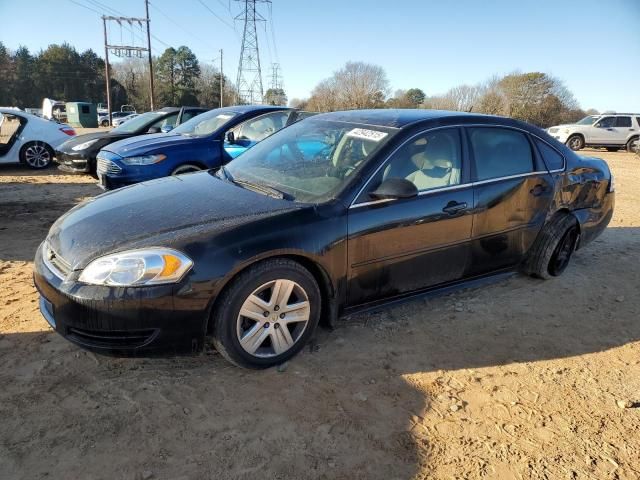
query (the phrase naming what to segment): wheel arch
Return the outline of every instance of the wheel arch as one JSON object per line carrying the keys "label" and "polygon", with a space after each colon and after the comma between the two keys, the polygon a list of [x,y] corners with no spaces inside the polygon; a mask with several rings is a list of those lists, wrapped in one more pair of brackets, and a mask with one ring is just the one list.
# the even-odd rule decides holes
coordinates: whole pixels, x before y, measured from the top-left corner
{"label": "wheel arch", "polygon": [[281,258],[291,260],[296,262],[303,266],[311,274],[318,285],[321,296],[321,311],[320,324],[330,328],[332,327],[337,316],[336,293],[336,287],[330,277],[325,268],[312,258],[300,253],[275,253],[258,257],[246,262],[239,268],[234,270],[221,281],[222,283],[209,307],[209,312],[205,329],[207,335],[212,335],[215,323],[214,313],[223,294],[230,286],[235,278],[242,273],[253,266],[264,261]]}
{"label": "wheel arch", "polygon": [[[588,213],[580,210],[572,210],[565,206],[557,210],[548,218],[547,223],[548,223],[554,218],[560,215],[567,215],[571,216],[575,219],[577,223],[578,233],[578,237],[576,249],[580,248],[580,242],[582,230],[582,226],[585,220]],[[584,215],[580,215],[581,211]]]}
{"label": "wheel arch", "polygon": [[201,169],[201,170],[205,170],[210,169],[201,161],[195,161],[188,160],[184,161],[181,161],[174,166],[176,167],[173,167],[172,172],[183,166],[188,165],[192,165],[197,167]]}

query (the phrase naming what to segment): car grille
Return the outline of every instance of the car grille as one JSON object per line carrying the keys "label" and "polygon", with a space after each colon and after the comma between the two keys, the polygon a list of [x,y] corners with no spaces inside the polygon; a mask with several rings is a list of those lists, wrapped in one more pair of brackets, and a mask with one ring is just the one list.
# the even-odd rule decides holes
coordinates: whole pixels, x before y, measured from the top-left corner
{"label": "car grille", "polygon": [[101,158],[97,158],[97,172],[101,174],[109,174],[116,175],[121,173],[122,169],[116,164],[108,160]]}
{"label": "car grille", "polygon": [[139,347],[143,346],[152,340],[156,335],[158,331],[153,329],[122,331],[114,331],[92,330],[76,328],[72,327],[68,329],[68,335],[69,339],[83,345],[91,347],[117,349],[126,349]]}
{"label": "car grille", "polygon": [[53,273],[59,278],[62,279],[66,278],[68,274],[72,271],[72,266],[52,249],[50,247],[46,242],[43,249],[44,264],[49,268],[49,270]]}
{"label": "car grille", "polygon": [[549,131],[549,133],[557,133],[559,129],[560,128],[550,128]]}

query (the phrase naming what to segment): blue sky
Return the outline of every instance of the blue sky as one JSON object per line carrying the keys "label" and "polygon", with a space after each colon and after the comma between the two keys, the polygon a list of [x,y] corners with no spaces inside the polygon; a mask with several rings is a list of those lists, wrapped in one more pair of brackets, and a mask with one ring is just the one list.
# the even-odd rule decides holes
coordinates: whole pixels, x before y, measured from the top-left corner
{"label": "blue sky", "polygon": [[[259,34],[265,89],[269,84],[270,64],[277,60],[281,64],[285,87],[290,98],[307,96],[315,85],[351,59],[380,64],[387,72],[392,89],[420,87],[428,94],[441,93],[458,84],[479,82],[495,74],[504,74],[515,70],[548,72],[564,81],[583,107],[601,110],[640,111],[640,0],[477,0],[397,0],[393,2],[378,0],[273,0],[272,17],[264,4],[261,9],[267,20],[273,18],[274,36],[268,25],[260,27]],[[103,56],[102,22],[95,10],[104,11],[98,4],[104,4],[128,16],[144,16],[144,0],[0,0],[0,40],[13,50],[21,44],[36,52],[52,43],[68,42],[80,50],[91,48]],[[240,49],[239,22],[234,33],[232,16],[239,12],[241,6],[233,0],[202,0],[217,16],[208,10],[197,0],[151,0],[152,33],[160,40],[151,40],[157,54],[169,46],[188,45],[202,61],[213,62],[220,48],[224,49],[225,73],[235,80]],[[113,28],[111,39],[120,40],[120,31]],[[122,39],[131,41],[131,33],[123,31]]]}

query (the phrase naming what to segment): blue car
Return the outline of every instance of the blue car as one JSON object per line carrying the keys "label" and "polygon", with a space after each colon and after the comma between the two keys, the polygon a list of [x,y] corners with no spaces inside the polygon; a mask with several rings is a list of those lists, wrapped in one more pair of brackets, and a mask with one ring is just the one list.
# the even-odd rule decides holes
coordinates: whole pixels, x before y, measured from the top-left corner
{"label": "blue car", "polygon": [[299,120],[308,114],[290,108],[274,106],[235,106],[211,110],[191,119],[167,133],[152,134],[123,140],[111,144],[102,149],[97,156],[98,185],[107,190],[158,178],[200,170],[218,167],[225,164],[273,133]]}

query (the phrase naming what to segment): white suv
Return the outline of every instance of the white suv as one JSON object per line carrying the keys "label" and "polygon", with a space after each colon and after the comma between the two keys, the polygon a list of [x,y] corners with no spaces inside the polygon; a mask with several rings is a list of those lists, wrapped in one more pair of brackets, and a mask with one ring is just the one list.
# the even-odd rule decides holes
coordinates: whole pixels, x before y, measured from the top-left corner
{"label": "white suv", "polygon": [[554,126],[547,129],[548,133],[561,142],[565,143],[573,150],[580,150],[586,146],[597,147],[604,147],[611,151],[616,151],[624,147],[629,152],[635,152],[639,142],[640,132],[640,114],[618,113],[591,115],[586,117],[574,124]]}

